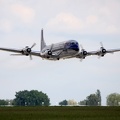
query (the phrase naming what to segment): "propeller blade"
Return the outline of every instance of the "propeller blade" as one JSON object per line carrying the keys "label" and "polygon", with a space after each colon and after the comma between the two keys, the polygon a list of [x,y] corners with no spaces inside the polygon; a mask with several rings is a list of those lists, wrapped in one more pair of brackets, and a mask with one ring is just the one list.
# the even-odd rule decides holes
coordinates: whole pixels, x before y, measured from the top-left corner
{"label": "propeller blade", "polygon": [[103,43],[101,41],[100,43],[101,47],[103,47]]}
{"label": "propeller blade", "polygon": [[30,55],[30,60],[32,60],[32,55],[30,53],[29,57]]}
{"label": "propeller blade", "polygon": [[84,60],[81,58],[80,61],[81,62]]}
{"label": "propeller blade", "polygon": [[53,45],[52,43],[50,50],[51,51],[52,51]]}
{"label": "propeller blade", "polygon": [[23,56],[23,54],[9,54],[12,56]]}
{"label": "propeller blade", "polygon": [[36,44],[35,42],[31,47],[31,50]]}
{"label": "propeller blade", "polygon": [[99,55],[98,58],[99,59],[102,57]]}
{"label": "propeller blade", "polygon": [[80,45],[81,49],[84,49],[81,43]]}

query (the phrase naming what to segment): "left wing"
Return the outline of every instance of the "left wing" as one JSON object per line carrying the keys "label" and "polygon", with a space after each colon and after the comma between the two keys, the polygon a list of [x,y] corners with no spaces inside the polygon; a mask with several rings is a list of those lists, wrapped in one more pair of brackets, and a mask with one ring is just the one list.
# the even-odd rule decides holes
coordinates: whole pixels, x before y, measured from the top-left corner
{"label": "left wing", "polygon": [[92,51],[88,52],[83,49],[82,49],[80,53],[75,56],[78,58],[83,59],[88,56],[95,55],[102,57],[106,54],[109,53],[119,52],[120,50],[120,49],[111,49],[107,50],[103,47],[101,47],[100,50],[96,51]]}
{"label": "left wing", "polygon": [[109,53],[119,52],[120,50],[120,49],[109,49],[111,50],[101,49],[103,50],[95,51],[88,52],[88,55],[96,55],[101,56],[106,54]]}

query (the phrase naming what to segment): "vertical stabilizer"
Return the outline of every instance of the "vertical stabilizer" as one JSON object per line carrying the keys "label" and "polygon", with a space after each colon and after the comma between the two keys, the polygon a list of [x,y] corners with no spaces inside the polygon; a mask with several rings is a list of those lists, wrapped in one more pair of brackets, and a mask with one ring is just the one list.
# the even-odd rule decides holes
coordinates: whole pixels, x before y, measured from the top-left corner
{"label": "vertical stabilizer", "polygon": [[45,44],[43,33],[43,28],[41,31],[41,50],[46,46],[46,42]]}

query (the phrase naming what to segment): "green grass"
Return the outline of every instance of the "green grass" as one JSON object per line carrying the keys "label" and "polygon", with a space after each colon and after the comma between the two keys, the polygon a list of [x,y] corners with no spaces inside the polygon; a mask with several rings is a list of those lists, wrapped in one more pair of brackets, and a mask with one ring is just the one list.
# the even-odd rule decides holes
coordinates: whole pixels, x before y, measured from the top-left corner
{"label": "green grass", "polygon": [[0,107],[0,120],[120,120],[120,107]]}

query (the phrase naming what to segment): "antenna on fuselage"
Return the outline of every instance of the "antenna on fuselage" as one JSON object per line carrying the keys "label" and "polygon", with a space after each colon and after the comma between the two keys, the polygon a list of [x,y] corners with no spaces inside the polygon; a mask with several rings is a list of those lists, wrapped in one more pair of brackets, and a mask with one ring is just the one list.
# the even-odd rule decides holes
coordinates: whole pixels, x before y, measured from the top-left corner
{"label": "antenna on fuselage", "polygon": [[43,29],[42,27],[41,32],[41,51],[46,45],[46,44],[44,40]]}

